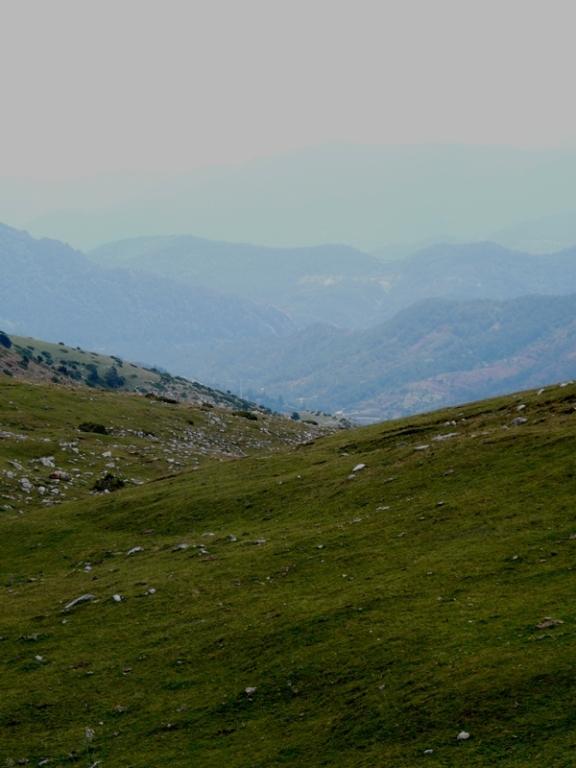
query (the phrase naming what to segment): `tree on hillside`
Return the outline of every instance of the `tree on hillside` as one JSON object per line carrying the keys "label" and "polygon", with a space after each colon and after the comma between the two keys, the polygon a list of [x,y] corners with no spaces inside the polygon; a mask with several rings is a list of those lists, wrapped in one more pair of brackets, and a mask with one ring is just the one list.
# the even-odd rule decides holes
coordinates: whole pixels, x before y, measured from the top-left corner
{"label": "tree on hillside", "polygon": [[9,336],[5,333],[1,331],[0,332],[0,346],[10,349],[12,346],[12,342]]}
{"label": "tree on hillside", "polygon": [[105,386],[108,388],[113,389],[121,388],[125,383],[125,379],[119,375],[116,366],[111,366],[105,373],[103,378]]}

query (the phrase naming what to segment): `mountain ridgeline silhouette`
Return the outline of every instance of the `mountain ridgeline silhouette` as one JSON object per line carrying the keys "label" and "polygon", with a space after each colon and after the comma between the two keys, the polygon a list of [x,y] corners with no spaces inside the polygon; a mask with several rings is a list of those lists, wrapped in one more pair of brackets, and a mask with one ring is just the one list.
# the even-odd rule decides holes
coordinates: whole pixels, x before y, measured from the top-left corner
{"label": "mountain ridgeline silhouette", "polygon": [[540,256],[511,250],[494,243],[437,244],[394,261],[342,245],[278,248],[204,240],[193,236],[143,237],[110,244],[85,255],[57,241],[36,239],[5,226],[0,231],[0,266],[5,277],[0,288],[0,329],[60,341],[167,367],[171,371],[279,408],[341,411],[362,421],[373,421],[576,376],[575,304],[576,286],[576,248]]}

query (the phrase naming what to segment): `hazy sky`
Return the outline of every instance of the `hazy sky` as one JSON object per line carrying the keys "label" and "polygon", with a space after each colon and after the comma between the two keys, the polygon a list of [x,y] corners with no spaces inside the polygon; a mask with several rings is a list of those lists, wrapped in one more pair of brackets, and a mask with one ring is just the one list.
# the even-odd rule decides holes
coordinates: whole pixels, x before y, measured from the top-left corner
{"label": "hazy sky", "polygon": [[123,171],[181,171],[215,163],[242,162],[258,156],[333,142],[392,144],[425,142],[565,146],[576,146],[576,109],[573,98],[575,5],[573,0],[379,0],[95,0],[0,0],[0,176],[62,178]]}

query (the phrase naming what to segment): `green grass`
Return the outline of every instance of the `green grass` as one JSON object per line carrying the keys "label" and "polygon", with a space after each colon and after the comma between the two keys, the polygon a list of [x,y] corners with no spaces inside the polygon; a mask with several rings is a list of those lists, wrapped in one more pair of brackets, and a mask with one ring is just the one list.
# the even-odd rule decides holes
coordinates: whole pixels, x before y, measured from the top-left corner
{"label": "green grass", "polygon": [[[47,509],[33,504],[22,514],[7,510],[0,519],[1,759],[62,766],[98,764],[115,768],[316,766],[410,768],[417,766],[573,766],[576,762],[575,698],[576,610],[576,532],[575,385],[487,402],[326,437],[312,445],[223,462],[206,459],[198,469],[102,497],[89,497]],[[63,614],[65,603],[89,591],[97,601]],[[67,393],[71,424],[88,410]],[[130,413],[125,398],[115,417],[142,423],[143,414]],[[547,615],[565,622],[548,631],[535,625]],[[527,423],[510,428],[521,401]],[[459,435],[438,443],[431,438],[450,431]],[[102,408],[114,409],[113,395],[103,396]],[[460,730],[471,732],[470,741],[456,741]],[[40,421],[29,424],[32,434],[45,428]],[[137,545],[145,549],[129,557],[126,552]],[[367,466],[348,479],[359,462]]]}
{"label": "green grass", "polygon": [[[171,404],[135,395],[105,392],[86,388],[68,389],[54,385],[26,384],[0,378],[0,511],[20,511],[38,504],[47,505],[66,499],[85,498],[98,478],[110,472],[126,480],[129,484],[145,482],[199,467],[206,461],[214,459],[221,461],[262,451],[272,451],[307,440],[320,433],[318,429],[263,412],[249,420],[231,410],[190,404]],[[106,435],[80,431],[79,427],[87,421],[101,425],[110,433]],[[55,468],[64,471],[70,475],[70,482],[54,482],[49,479]],[[22,477],[28,478],[36,488],[29,494],[21,492],[20,481]],[[55,466],[47,469],[39,460],[44,457],[51,457]]]}
{"label": "green grass", "polygon": [[11,336],[12,347],[7,348],[0,344],[0,373],[20,380],[42,382],[48,381],[75,386],[88,386],[94,389],[110,389],[115,391],[147,393],[196,404],[208,403],[229,408],[242,409],[251,408],[255,405],[231,393],[224,393],[178,376],[173,376],[166,372],[125,361],[119,357],[101,354],[62,344],[57,344],[26,337]]}

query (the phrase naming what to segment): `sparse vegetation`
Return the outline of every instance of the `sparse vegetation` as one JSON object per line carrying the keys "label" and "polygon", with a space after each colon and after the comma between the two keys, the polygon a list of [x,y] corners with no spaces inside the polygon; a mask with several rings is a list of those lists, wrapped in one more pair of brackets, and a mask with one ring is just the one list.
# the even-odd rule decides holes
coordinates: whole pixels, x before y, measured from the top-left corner
{"label": "sparse vegetation", "polygon": [[107,492],[107,493],[119,490],[125,487],[126,483],[124,479],[118,477],[108,472],[103,477],[98,479],[92,489],[99,493]]}
{"label": "sparse vegetation", "polygon": [[109,435],[109,430],[105,425],[97,423],[91,422],[84,422],[79,425],[78,429],[82,432],[98,434],[105,435]]}
{"label": "sparse vegetation", "polygon": [[249,420],[256,421],[258,420],[258,416],[254,413],[250,411],[233,411],[234,415],[237,416],[242,417]]}
{"label": "sparse vegetation", "polygon": [[[573,441],[576,389],[574,385],[510,397],[338,434],[301,448],[222,462],[207,458],[196,472],[185,471],[160,481],[101,495],[43,510],[40,496],[24,510],[5,509],[0,518],[3,564],[0,604],[3,695],[0,704],[3,760],[64,764],[71,761],[128,768],[151,766],[339,766],[442,766],[522,768],[543,763],[560,767],[572,763],[571,705],[575,689],[570,660],[576,651],[573,563],[575,543]],[[111,393],[47,390],[6,381],[1,429],[30,437],[0,440],[0,456],[24,463],[41,455],[41,440],[80,409],[97,422],[118,424],[113,440],[128,478],[146,459],[134,457],[136,424],[154,423],[159,436],[149,444],[157,450],[168,437],[164,424],[184,425],[191,409]],[[228,412],[194,410],[195,430],[217,435],[221,418],[245,432],[261,428]],[[82,456],[100,452],[91,441],[79,446]],[[91,598],[64,613],[62,608],[84,594]],[[299,431],[311,428],[284,419],[285,427]]]}
{"label": "sparse vegetation", "polygon": [[12,342],[9,336],[5,333],[0,331],[0,346],[1,346],[7,349],[10,349],[12,345]]}
{"label": "sparse vegetation", "polygon": [[[242,410],[260,408],[255,404],[231,394],[226,394],[179,376],[172,376],[165,371],[125,363],[118,356],[107,356],[85,351],[80,348],[65,347],[62,342],[55,344],[5,335],[7,342],[0,344],[0,369],[13,376],[20,376],[26,380],[51,381],[55,383],[67,382],[74,385],[80,384],[96,389],[123,390],[142,394],[155,393],[166,403],[213,401],[217,405]],[[126,377],[119,372],[127,364],[134,370]],[[268,409],[259,409],[263,412]]]}

